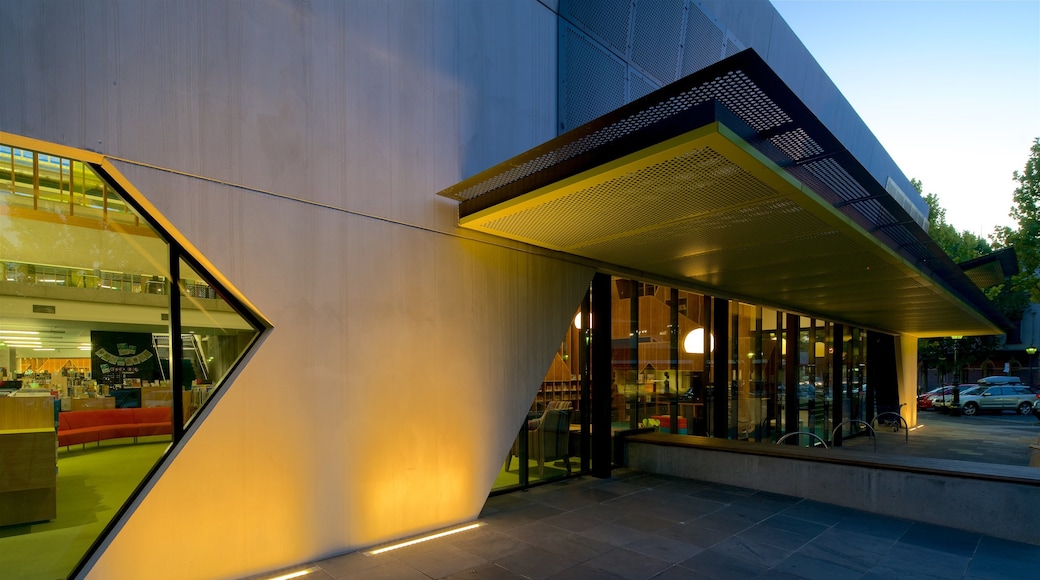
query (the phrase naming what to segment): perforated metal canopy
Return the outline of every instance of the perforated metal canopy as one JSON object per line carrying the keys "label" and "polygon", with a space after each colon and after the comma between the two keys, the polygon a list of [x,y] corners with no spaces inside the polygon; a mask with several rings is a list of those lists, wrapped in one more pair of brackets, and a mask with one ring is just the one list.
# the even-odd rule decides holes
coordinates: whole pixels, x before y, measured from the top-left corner
{"label": "perforated metal canopy", "polygon": [[897,188],[881,186],[753,51],[747,49],[439,193],[460,202],[460,226],[642,272],[700,290],[882,330],[922,336],[1000,334],[1010,324],[922,229],[927,220]]}

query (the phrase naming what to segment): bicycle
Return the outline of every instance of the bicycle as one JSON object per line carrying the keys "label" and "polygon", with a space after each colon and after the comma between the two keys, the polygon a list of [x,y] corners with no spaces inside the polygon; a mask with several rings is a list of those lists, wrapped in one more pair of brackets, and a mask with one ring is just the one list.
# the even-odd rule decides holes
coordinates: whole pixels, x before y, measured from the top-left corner
{"label": "bicycle", "polygon": [[[888,411],[880,413],[875,413],[875,420],[879,428],[882,427],[886,427],[891,428],[893,432],[898,432],[905,420],[902,416],[902,407],[906,406],[906,403],[900,403],[896,411]],[[887,416],[887,418],[881,418]]]}

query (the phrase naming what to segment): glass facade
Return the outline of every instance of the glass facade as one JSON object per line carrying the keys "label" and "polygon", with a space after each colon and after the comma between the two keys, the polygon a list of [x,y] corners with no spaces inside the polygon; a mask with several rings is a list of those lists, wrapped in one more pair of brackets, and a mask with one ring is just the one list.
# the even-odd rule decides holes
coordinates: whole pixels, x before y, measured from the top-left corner
{"label": "glass facade", "polygon": [[[504,491],[589,470],[589,429],[596,419],[591,416],[591,393],[609,397],[609,440],[598,444],[614,445],[618,434],[647,431],[735,440],[761,444],[840,445],[842,438],[866,433],[873,418],[873,398],[867,383],[867,331],[771,308],[614,276],[610,281],[609,389],[585,388],[591,353],[589,334],[583,331],[583,313],[598,297],[592,293],[563,337],[497,480],[495,491]],[[571,462],[545,460],[549,449],[560,442]],[[554,433],[562,433],[562,426],[546,428],[564,415],[569,434],[566,446]]]}
{"label": "glass facade", "polygon": [[0,575],[27,579],[65,577],[72,573],[194,419],[258,337],[263,325],[232,298],[181,247],[151,222],[121,190],[90,163],[11,144],[0,144],[0,511]]}

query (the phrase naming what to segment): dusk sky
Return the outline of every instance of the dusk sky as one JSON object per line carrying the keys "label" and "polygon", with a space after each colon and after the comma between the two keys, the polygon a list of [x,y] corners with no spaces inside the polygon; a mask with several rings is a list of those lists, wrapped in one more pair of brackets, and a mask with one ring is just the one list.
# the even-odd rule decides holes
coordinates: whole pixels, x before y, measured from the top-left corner
{"label": "dusk sky", "polygon": [[1023,170],[1032,141],[1040,135],[1040,0],[997,1],[897,0],[773,0],[774,5],[907,176],[923,182],[924,193],[936,193],[952,226],[986,236],[998,225],[1015,226],[1009,215],[1015,183],[1011,172]]}

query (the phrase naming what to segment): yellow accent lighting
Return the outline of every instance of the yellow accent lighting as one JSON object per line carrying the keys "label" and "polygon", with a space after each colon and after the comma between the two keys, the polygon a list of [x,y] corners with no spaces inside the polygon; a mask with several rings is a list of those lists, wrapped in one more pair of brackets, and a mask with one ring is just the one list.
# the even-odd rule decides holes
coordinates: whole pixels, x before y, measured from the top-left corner
{"label": "yellow accent lighting", "polygon": [[466,526],[430,535],[417,538],[366,552],[369,555],[376,555],[401,548],[452,535],[462,532],[474,529],[483,525],[479,523],[475,523]]}
{"label": "yellow accent lighting", "polygon": [[268,579],[269,580],[288,580],[294,578],[298,578],[310,574],[318,569],[315,567],[310,567],[305,569],[289,573],[284,574]]}

